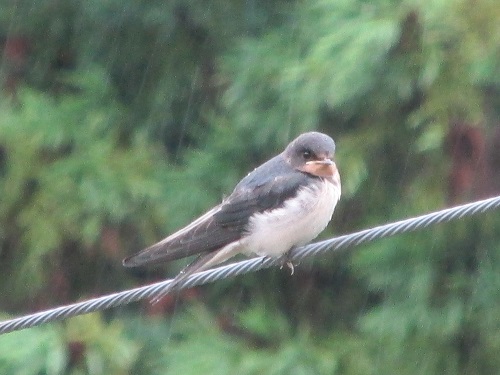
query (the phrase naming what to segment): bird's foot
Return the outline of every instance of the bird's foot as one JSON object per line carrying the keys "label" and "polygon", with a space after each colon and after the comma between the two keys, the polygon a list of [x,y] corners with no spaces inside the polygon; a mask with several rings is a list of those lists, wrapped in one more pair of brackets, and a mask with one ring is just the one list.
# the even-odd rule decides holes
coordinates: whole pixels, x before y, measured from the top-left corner
{"label": "bird's foot", "polygon": [[280,269],[282,269],[285,265],[290,269],[291,273],[290,275],[293,275],[294,273],[294,264],[290,261],[286,261],[285,263],[281,265]]}
{"label": "bird's foot", "polygon": [[290,270],[292,276],[294,273],[294,265],[292,261],[290,259],[290,253],[288,252],[281,256],[280,260],[281,266],[280,264],[280,269],[283,269],[284,266],[287,266]]}

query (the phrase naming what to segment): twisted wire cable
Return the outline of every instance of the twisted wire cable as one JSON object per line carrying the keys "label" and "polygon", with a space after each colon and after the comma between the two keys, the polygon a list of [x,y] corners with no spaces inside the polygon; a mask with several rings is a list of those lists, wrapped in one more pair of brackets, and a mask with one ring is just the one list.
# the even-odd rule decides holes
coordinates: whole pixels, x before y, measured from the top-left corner
{"label": "twisted wire cable", "polygon": [[[446,222],[477,214],[500,207],[500,196],[495,197],[466,204],[403,220],[314,243],[294,249],[289,256],[290,261],[298,262],[306,258],[323,254],[329,251],[337,251],[349,248],[378,239],[421,229],[440,223]],[[64,306],[0,322],[0,335],[6,333],[36,326],[46,323],[88,313],[124,305],[141,300],[155,297],[160,292],[169,286],[171,279],[160,282]],[[251,259],[233,263],[198,273],[192,275],[175,287],[175,291],[235,276],[282,264],[282,260],[264,257],[257,257]]]}

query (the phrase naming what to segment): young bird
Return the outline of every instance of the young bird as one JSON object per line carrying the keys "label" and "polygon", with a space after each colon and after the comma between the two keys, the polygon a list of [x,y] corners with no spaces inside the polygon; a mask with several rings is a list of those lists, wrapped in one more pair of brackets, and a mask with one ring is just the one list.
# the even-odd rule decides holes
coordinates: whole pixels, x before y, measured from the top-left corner
{"label": "young bird", "polygon": [[255,169],[239,182],[232,193],[219,204],[188,225],[159,242],[124,260],[123,265],[127,267],[134,267],[170,261],[194,255],[198,256],[194,261],[181,271],[165,289],[161,291],[156,300],[168,293],[191,274],[208,269],[240,253],[248,255],[254,254],[276,258],[285,257],[292,248],[303,245],[314,239],[328,225],[341,194],[340,176],[334,161],[335,144],[332,138],[319,132],[309,132],[301,135],[291,142],[284,151]]}

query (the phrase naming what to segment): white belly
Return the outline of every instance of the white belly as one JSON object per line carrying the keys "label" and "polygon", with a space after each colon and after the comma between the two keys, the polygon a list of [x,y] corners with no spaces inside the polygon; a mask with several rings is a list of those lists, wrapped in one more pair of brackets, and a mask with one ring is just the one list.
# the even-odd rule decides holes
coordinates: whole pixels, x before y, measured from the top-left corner
{"label": "white belly", "polygon": [[331,218],[335,207],[340,197],[341,188],[339,179],[334,177],[334,183],[324,180],[310,187],[301,188],[296,197],[286,202],[284,206],[266,213],[259,213],[252,217],[249,223],[248,235],[240,241],[245,253],[253,253],[266,256],[279,257],[295,246],[301,246],[312,240],[324,230]]}

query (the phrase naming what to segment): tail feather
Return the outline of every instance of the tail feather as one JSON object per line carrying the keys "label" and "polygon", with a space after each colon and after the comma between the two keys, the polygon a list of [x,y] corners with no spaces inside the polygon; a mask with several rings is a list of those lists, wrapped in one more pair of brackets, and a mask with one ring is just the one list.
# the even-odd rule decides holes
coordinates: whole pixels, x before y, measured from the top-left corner
{"label": "tail feather", "polygon": [[239,241],[236,241],[217,251],[214,251],[207,254],[203,254],[199,256],[191,263],[187,266],[172,280],[170,284],[160,291],[157,295],[153,297],[152,304],[156,303],[164,296],[177,289],[178,286],[190,276],[196,273],[204,271],[214,266],[223,262],[239,253],[241,249],[241,245]]}

